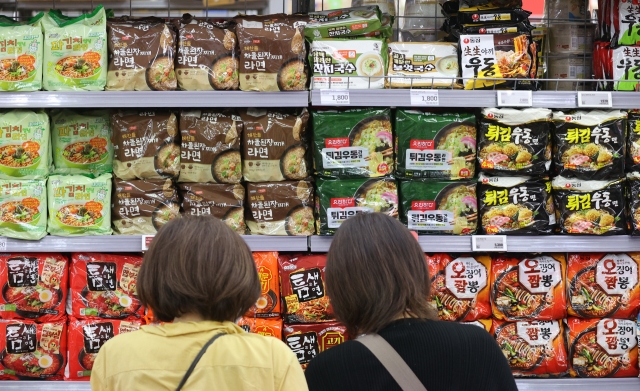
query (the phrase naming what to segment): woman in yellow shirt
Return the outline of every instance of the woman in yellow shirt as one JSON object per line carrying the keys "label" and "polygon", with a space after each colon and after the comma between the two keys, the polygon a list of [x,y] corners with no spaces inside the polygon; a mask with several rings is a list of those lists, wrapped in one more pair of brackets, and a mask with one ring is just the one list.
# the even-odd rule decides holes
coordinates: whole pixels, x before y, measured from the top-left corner
{"label": "woman in yellow shirt", "polygon": [[[151,308],[157,319],[169,323],[156,326],[143,326],[141,330],[116,336],[102,347],[95,361],[91,377],[92,391],[176,390],[183,383],[182,390],[250,391],[308,391],[304,375],[293,352],[282,342],[275,338],[246,333],[233,322],[245,313],[257,300],[260,290],[259,280],[251,252],[242,238],[216,218],[186,217],[170,222],[159,231],[146,254],[139,273],[137,291],[142,303]],[[185,375],[201,352],[202,354],[189,376]]]}

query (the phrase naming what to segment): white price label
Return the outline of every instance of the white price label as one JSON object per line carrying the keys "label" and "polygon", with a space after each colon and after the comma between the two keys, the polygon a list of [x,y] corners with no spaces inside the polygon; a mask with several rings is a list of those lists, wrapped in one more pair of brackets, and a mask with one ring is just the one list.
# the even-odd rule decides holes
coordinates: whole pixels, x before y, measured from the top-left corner
{"label": "white price label", "polygon": [[578,92],[578,107],[595,108],[612,108],[612,97],[611,92]]}
{"label": "white price label", "polygon": [[143,251],[147,251],[155,235],[142,235],[141,238],[141,250]]}
{"label": "white price label", "polygon": [[412,106],[439,106],[439,94],[437,90],[410,90],[410,97]]}
{"label": "white price label", "polygon": [[350,95],[348,90],[324,90],[324,89],[320,91],[321,95],[321,105],[350,105]]}
{"label": "white price label", "polygon": [[7,238],[5,237],[0,237],[0,252],[8,251],[7,250]]}
{"label": "white price label", "polygon": [[498,91],[498,107],[532,107],[532,91]]}
{"label": "white price label", "polygon": [[507,235],[472,235],[472,251],[477,252],[503,251],[507,251]]}

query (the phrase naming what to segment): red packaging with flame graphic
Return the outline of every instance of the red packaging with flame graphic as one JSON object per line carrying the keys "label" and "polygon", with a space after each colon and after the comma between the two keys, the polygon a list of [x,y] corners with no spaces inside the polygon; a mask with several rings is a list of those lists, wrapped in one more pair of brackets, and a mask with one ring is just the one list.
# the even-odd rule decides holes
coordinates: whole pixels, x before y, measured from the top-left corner
{"label": "red packaging with flame graphic", "polygon": [[249,333],[253,333],[265,336],[270,336],[282,340],[282,335],[283,323],[282,319],[272,319],[258,318],[242,317],[237,323],[239,326]]}
{"label": "red packaging with flame graphic", "polygon": [[301,366],[305,369],[310,361],[317,355],[326,350],[332,347],[342,343],[348,339],[345,326],[337,322],[330,322],[318,324],[285,324],[283,331],[283,340],[288,347],[295,353]]}
{"label": "red packaging with flame graphic", "polygon": [[249,317],[279,317],[281,312],[280,293],[280,284],[278,270],[278,252],[254,252],[253,256],[259,276],[261,287],[261,294],[255,305],[248,310],[246,316]]}

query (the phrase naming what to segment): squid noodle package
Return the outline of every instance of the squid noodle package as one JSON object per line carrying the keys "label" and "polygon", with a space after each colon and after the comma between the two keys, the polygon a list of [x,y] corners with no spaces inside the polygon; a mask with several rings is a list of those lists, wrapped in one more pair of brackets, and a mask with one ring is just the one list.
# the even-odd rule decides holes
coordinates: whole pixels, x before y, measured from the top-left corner
{"label": "squid noodle package", "polygon": [[280,318],[281,307],[280,292],[280,284],[278,268],[278,252],[253,252],[253,258],[256,265],[261,287],[261,293],[255,304],[249,309],[245,315],[248,318],[252,317],[273,318]]}
{"label": "squid noodle package", "polygon": [[282,340],[283,321],[279,318],[274,319],[250,317],[245,316],[240,318],[237,323],[241,328],[247,332],[264,336],[273,337]]}
{"label": "squid noodle package", "polygon": [[337,322],[327,322],[329,323],[309,324],[285,324],[283,330],[283,341],[295,354],[303,369],[307,367],[309,362],[317,355],[348,340],[345,326]]}
{"label": "squid noodle package", "polygon": [[46,180],[4,180],[0,179],[0,235],[17,239],[38,240],[47,235],[47,193]]}
{"label": "squid noodle package", "polygon": [[234,184],[186,183],[180,183],[178,187],[184,214],[188,216],[212,216],[221,220],[233,230],[240,234],[246,234],[245,212],[244,208],[245,188],[240,184]]}

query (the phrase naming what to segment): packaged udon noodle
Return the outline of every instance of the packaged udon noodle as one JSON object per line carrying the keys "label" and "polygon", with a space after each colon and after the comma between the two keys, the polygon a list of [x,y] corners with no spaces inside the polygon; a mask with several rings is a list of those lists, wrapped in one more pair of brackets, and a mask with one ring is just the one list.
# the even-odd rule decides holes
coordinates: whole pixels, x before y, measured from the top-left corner
{"label": "packaged udon noodle", "polygon": [[281,310],[280,289],[280,284],[278,268],[278,252],[252,252],[253,258],[256,265],[261,287],[261,292],[260,296],[254,305],[246,313],[244,317],[279,318]]}
{"label": "packaged udon noodle", "polygon": [[283,340],[288,347],[293,351],[297,358],[303,369],[307,368],[309,362],[317,355],[332,347],[336,346],[348,340],[345,326],[337,322],[329,322],[331,323],[309,324],[285,324],[283,330]]}
{"label": "packaged udon noodle", "polygon": [[180,183],[178,186],[179,193],[182,200],[182,208],[185,215],[190,216],[205,216],[210,215],[221,220],[233,230],[240,234],[245,234],[247,229],[245,221],[244,210],[245,188],[240,184],[220,184],[198,183]]}
{"label": "packaged udon noodle", "polygon": [[636,172],[627,173],[627,179],[629,186],[627,197],[629,212],[629,222],[631,235],[636,236],[640,236],[640,173]]}
{"label": "packaged udon noodle", "polygon": [[328,110],[318,110],[312,112],[313,123],[314,157],[314,164],[316,173],[323,176],[337,178],[362,177],[379,177],[393,173],[394,161],[393,139],[390,109],[369,108],[368,109]]}
{"label": "packaged udon noodle", "polygon": [[264,336],[273,337],[279,340],[282,340],[283,321],[279,318],[271,319],[265,318],[245,317],[240,318],[237,323],[241,328],[247,332]]}
{"label": "packaged udon noodle", "polygon": [[177,178],[180,173],[181,145],[176,116],[172,113],[167,111],[116,111],[111,116],[111,124],[112,130],[111,137],[115,152],[113,167],[114,174],[119,178],[124,180],[137,179],[150,179]]}
{"label": "packaged udon noodle", "polygon": [[626,124],[627,113],[619,110],[604,111],[598,110],[590,111],[576,111],[568,113],[558,112],[553,113],[555,128],[553,132],[554,140],[554,162],[556,174],[566,177],[573,177],[585,180],[597,180],[619,178],[624,175]]}
{"label": "packaged udon noodle", "polygon": [[0,281],[2,292],[0,299],[0,319],[30,319],[40,322],[50,322],[66,319],[65,306],[68,293],[68,261],[66,257],[60,254],[38,253],[0,254]]}
{"label": "packaged udon noodle", "polygon": [[627,142],[626,146],[627,148],[626,152],[627,154],[626,165],[625,167],[627,171],[640,172],[640,109],[635,109],[628,112],[627,129]]}
{"label": "packaged udon noodle", "polygon": [[583,318],[606,318],[632,319],[637,316],[640,303],[639,267],[640,261],[640,253],[623,254],[585,253],[569,254],[567,278],[569,300],[568,315]]}
{"label": "packaged udon noodle", "polygon": [[520,109],[506,108],[484,108],[478,115],[478,161],[481,171],[493,174],[539,176],[548,173],[551,163],[551,140],[550,136],[552,112],[548,109],[534,108]]}
{"label": "packaged udon noodle", "polygon": [[44,89],[49,91],[78,90],[103,90],[106,84],[107,74],[105,70],[108,63],[106,19],[105,9],[99,5],[93,12],[73,18],[64,15],[58,10],[51,10],[43,17],[44,39],[44,64],[43,81]]}
{"label": "packaged udon noodle", "polygon": [[463,181],[457,182],[447,181],[414,180],[408,181],[400,180],[399,187],[401,212],[400,219],[410,230],[416,231],[420,234],[441,234],[470,235],[476,232],[478,216],[478,208],[476,194],[476,183],[472,181]]}
{"label": "packaged udon noodle", "polygon": [[89,380],[95,360],[99,351],[106,342],[118,335],[134,331],[139,330],[142,325],[142,321],[126,321],[107,319],[77,319],[72,317],[69,319],[67,340],[68,348],[68,363],[65,373],[64,380]]}
{"label": "packaged udon noodle", "polygon": [[302,181],[268,182],[262,183],[247,183],[247,196],[246,223],[252,234],[268,235],[309,236],[315,233],[313,182],[304,180]]}
{"label": "packaged udon noodle", "polygon": [[109,112],[105,110],[77,111],[64,109],[51,111],[51,135],[54,169],[55,174],[83,174],[95,177],[105,173],[113,172],[113,159],[114,151],[110,135],[110,125]]}
{"label": "packaged udon noodle", "polygon": [[40,13],[25,22],[20,22],[7,18],[0,19],[0,91],[39,91],[42,87],[43,49],[43,36],[41,24],[44,13]]}
{"label": "packaged udon noodle", "polygon": [[0,180],[0,235],[17,239],[38,240],[46,236],[47,214],[47,199],[46,180]]}
{"label": "packaged udon noodle", "polygon": [[446,42],[394,42],[389,44],[389,60],[386,83],[386,87],[397,88],[413,88],[417,87],[438,88],[460,88],[461,86],[455,79],[458,75],[459,69],[458,65],[457,44]]}
{"label": "packaged udon noodle", "polygon": [[399,109],[396,113],[395,122],[396,158],[396,170],[398,178],[422,178],[452,180],[471,178],[475,176],[476,142],[476,130],[475,119],[473,113],[457,112],[432,112],[428,111]]}
{"label": "packaged udon noodle", "polygon": [[625,0],[610,0],[601,6],[603,14],[610,18],[606,23],[611,33],[611,43],[617,46],[636,46],[640,41],[640,21],[637,2]]}
{"label": "packaged udon noodle", "polygon": [[549,255],[509,256],[503,255],[492,257],[491,274],[492,287],[491,292],[491,300],[493,315],[496,319],[512,321],[523,320],[553,320],[566,318],[567,305],[564,276],[566,272],[567,264],[564,254],[547,254]]}
{"label": "packaged udon noodle", "polygon": [[322,38],[339,38],[343,36],[360,36],[380,29],[382,25],[381,19],[382,13],[377,5],[365,6],[323,11],[316,11],[309,14],[310,21],[304,28],[304,36],[311,41]]}
{"label": "packaged udon noodle", "polygon": [[18,109],[0,112],[0,179],[11,179],[15,178],[26,179],[46,179],[51,169],[51,155],[49,118],[45,111],[35,111]]}
{"label": "packaged udon noodle", "polygon": [[73,253],[71,259],[70,282],[72,309],[70,315],[77,318],[100,318],[128,320],[140,319],[144,314],[144,310],[137,296],[137,279],[142,260],[142,256],[87,253]]}
{"label": "packaged udon noodle", "polygon": [[589,319],[567,318],[567,340],[569,349],[570,367],[570,375],[574,377],[614,378],[623,377],[638,377],[638,355],[636,323],[632,320],[624,320],[607,318],[601,319]]}
{"label": "packaged udon noodle", "polygon": [[319,178],[316,182],[316,229],[318,235],[333,235],[343,222],[350,218],[362,213],[380,212],[396,218],[399,212],[398,191],[396,181],[392,178],[364,179],[344,179],[340,180]]}
{"label": "packaged udon noodle", "polygon": [[553,179],[553,195],[558,225],[556,231],[565,234],[580,234],[603,235],[625,234],[627,230],[627,216],[625,203],[626,199],[625,194],[626,188],[624,179],[595,181],[585,181],[558,176]]}
{"label": "packaged udon noodle", "polygon": [[67,356],[67,329],[66,320],[43,323],[36,323],[30,320],[12,320],[8,321],[0,321],[0,380],[62,380]]}

